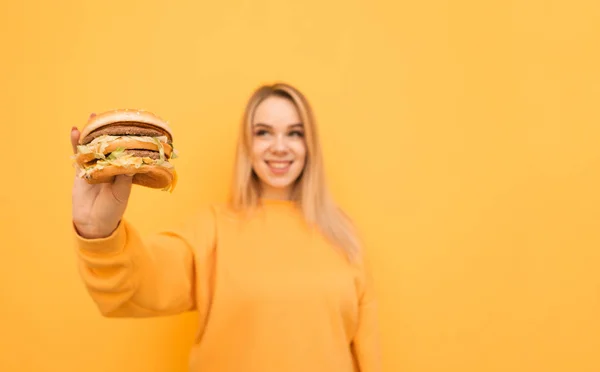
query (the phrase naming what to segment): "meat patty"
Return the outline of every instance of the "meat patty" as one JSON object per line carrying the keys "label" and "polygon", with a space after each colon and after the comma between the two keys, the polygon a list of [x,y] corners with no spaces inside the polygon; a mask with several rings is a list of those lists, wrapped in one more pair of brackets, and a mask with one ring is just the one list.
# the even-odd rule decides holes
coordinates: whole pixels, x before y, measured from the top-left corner
{"label": "meat patty", "polygon": [[171,139],[168,133],[156,127],[142,123],[116,123],[111,125],[100,128],[92,132],[82,140],[84,145],[89,143],[94,140],[94,139],[103,135],[110,135],[117,136],[121,135],[140,136],[148,136],[152,137],[165,136],[171,140]]}
{"label": "meat patty", "polygon": [[124,153],[129,154],[133,156],[140,157],[148,157],[153,159],[156,160],[160,158],[160,153],[157,151],[147,150],[129,149],[124,151]]}

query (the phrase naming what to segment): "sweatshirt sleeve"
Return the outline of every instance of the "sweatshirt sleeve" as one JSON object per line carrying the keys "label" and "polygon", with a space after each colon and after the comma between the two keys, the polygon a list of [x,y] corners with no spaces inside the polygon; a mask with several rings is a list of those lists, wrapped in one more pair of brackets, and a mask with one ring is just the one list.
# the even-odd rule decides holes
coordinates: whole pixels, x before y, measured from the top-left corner
{"label": "sweatshirt sleeve", "polygon": [[75,232],[77,260],[80,275],[89,294],[103,315],[109,317],[143,317],[172,315],[206,306],[210,290],[209,286],[212,273],[215,238],[215,224],[213,210],[206,208],[175,228],[169,229],[143,237],[127,219],[122,219],[116,230],[109,237],[97,239],[86,239]]}
{"label": "sweatshirt sleeve", "polygon": [[380,338],[377,303],[372,277],[367,264],[364,264],[360,269],[359,303],[358,326],[352,344],[352,349],[359,368],[359,372],[382,372],[382,367]]}

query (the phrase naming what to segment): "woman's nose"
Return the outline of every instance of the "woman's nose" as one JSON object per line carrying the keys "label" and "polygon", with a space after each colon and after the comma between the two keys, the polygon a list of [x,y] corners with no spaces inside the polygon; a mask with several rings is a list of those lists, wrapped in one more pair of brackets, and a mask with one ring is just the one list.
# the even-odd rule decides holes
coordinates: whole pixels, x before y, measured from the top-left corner
{"label": "woman's nose", "polygon": [[276,136],[272,147],[272,151],[277,152],[284,152],[287,150],[287,146],[283,137],[284,136]]}

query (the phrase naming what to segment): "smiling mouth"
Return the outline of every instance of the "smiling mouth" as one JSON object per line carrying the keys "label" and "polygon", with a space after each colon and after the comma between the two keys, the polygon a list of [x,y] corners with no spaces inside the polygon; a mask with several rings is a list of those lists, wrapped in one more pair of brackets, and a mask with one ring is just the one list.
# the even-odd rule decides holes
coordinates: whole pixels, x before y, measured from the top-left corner
{"label": "smiling mouth", "polygon": [[264,162],[268,165],[272,172],[277,173],[284,173],[288,171],[293,161],[266,161]]}

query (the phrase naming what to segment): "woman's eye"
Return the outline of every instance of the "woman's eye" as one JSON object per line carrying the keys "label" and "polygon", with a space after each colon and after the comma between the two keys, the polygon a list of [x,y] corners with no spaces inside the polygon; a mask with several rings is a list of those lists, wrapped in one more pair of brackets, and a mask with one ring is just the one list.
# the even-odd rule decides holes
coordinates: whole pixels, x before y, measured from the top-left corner
{"label": "woman's eye", "polygon": [[293,136],[303,137],[304,133],[300,131],[293,131],[289,134]]}
{"label": "woman's eye", "polygon": [[265,130],[259,130],[255,132],[255,135],[259,136],[263,136],[267,134],[268,132]]}

